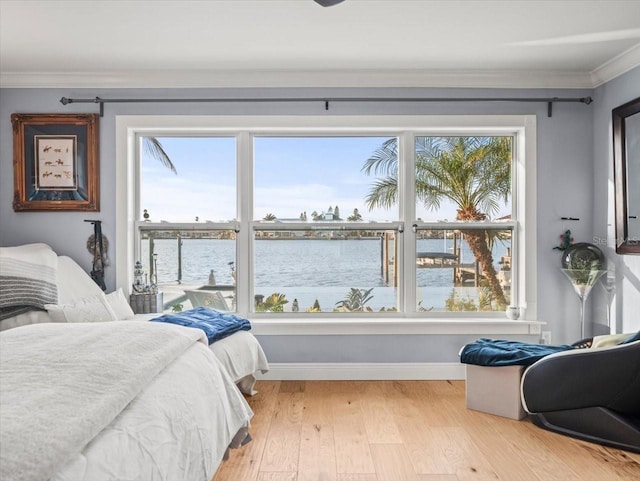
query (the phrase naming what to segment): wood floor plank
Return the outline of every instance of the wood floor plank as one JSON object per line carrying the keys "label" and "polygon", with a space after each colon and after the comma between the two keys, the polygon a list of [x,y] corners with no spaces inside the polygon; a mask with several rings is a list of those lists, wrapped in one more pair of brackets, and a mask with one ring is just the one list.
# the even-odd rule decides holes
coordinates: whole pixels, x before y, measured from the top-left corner
{"label": "wood floor plank", "polygon": [[450,427],[448,428],[432,428],[433,435],[442,439],[444,454],[460,481],[472,480],[493,481],[500,479],[490,464],[470,437],[464,428],[458,427]]}
{"label": "wood floor plank", "polygon": [[448,438],[444,437],[440,439],[435,435],[430,434],[429,438],[420,443],[415,443],[405,444],[407,454],[413,465],[415,472],[419,474],[455,474],[455,465],[453,465],[445,454],[445,448],[448,443]]}
{"label": "wood floor plank", "polygon": [[418,474],[418,481],[459,481],[459,479],[456,475],[452,474]]}
{"label": "wood floor plank", "polygon": [[280,387],[279,392],[283,393],[288,392],[305,392],[306,382],[304,381],[280,381]]}
{"label": "wood floor plank", "polygon": [[230,450],[229,459],[221,464],[213,481],[235,481],[239,480],[248,481],[253,481],[257,478],[269,427],[269,423],[261,423],[251,426],[252,441],[238,449]]}
{"label": "wood floor plank", "polygon": [[393,395],[387,397],[387,405],[391,412],[401,440],[405,444],[418,444],[425,443],[428,439],[430,433],[428,423],[423,416],[424,410],[418,401],[409,395],[409,391],[404,390],[404,385],[398,383],[395,387]]}
{"label": "wood floor plank", "polygon": [[434,395],[434,397],[426,397],[417,400],[423,413],[422,417],[430,427],[449,427],[460,426],[462,422],[458,413],[456,413],[451,404],[447,401],[446,397],[438,395]]}
{"label": "wood floor plank", "polygon": [[278,392],[277,400],[264,449],[259,471],[274,472],[297,472],[300,446],[304,392]]}
{"label": "wood floor plank", "polygon": [[582,481],[578,475],[556,454],[555,450],[535,436],[527,435],[529,423],[512,423],[497,417],[496,423],[500,424],[500,435],[511,444],[513,448],[519,451],[520,456],[528,467],[541,479],[545,481]]}
{"label": "wood floor plank", "polygon": [[313,389],[305,391],[303,403],[303,423],[314,424],[333,424],[333,414],[331,404],[329,401],[329,397],[325,394],[314,392]]}
{"label": "wood floor plank", "polygon": [[372,444],[370,447],[376,473],[379,479],[386,481],[418,481],[418,477],[414,470],[411,462],[405,450],[401,444]]}
{"label": "wood floor plank", "polygon": [[441,381],[429,381],[431,384],[430,388],[434,393],[440,397],[447,396],[459,396],[465,392],[465,381],[457,381],[443,380]]}
{"label": "wood floor plank", "polygon": [[264,422],[270,424],[277,401],[277,397],[280,386],[280,381],[264,381],[260,380],[256,382],[255,388],[258,392],[258,394],[251,396],[246,396],[247,401],[254,413],[251,423],[253,425]]}
{"label": "wood floor plank", "polygon": [[[541,429],[532,424],[523,427],[525,427],[531,435],[541,441],[558,455],[566,465],[572,469],[583,481],[626,481],[631,473],[626,473],[624,466],[630,459],[621,458],[618,464],[614,452],[623,452],[616,450],[612,450],[598,445],[577,440]],[[635,477],[640,480],[640,465],[636,465]]]}
{"label": "wood floor plank", "polygon": [[369,444],[365,428],[365,423],[360,406],[359,396],[350,394],[331,394],[330,399],[332,410],[336,455],[337,473],[365,474],[376,473],[371,456]]}
{"label": "wood floor plank", "polygon": [[297,472],[260,472],[256,481],[297,481]]}
{"label": "wood floor plank", "polygon": [[379,481],[375,474],[359,474],[343,473],[339,473],[338,476],[337,481]]}
{"label": "wood floor plank", "polygon": [[640,453],[637,453],[625,452],[628,458],[634,461],[639,464],[640,464]]}
{"label": "wood floor plank", "polygon": [[519,481],[540,481],[540,478],[529,467],[520,456],[519,450],[501,436],[491,425],[476,423],[466,425],[465,430],[501,480],[517,479]]}
{"label": "wood floor plank", "polygon": [[260,465],[260,470],[269,472],[280,471],[297,471],[300,445],[301,425],[290,427],[271,427],[265,445]]}
{"label": "wood floor plank", "polygon": [[298,477],[297,481],[337,481],[336,457],[333,428],[331,424],[305,424],[302,425],[302,431],[299,462],[298,465]]}
{"label": "wood floor plank", "polygon": [[328,395],[340,393],[345,394],[359,394],[371,383],[368,381],[354,381],[350,380],[346,381],[331,381],[321,380],[319,381],[315,381],[307,382],[306,391],[318,393],[322,395]]}
{"label": "wood floor plank", "polygon": [[360,403],[363,415],[367,421],[365,427],[367,434],[368,440],[370,444],[379,444],[402,443],[402,439],[391,408],[387,401],[383,387],[383,383],[371,383],[368,391],[360,399]]}
{"label": "wood floor plank", "polygon": [[613,472],[621,479],[627,480],[632,479],[636,480],[640,478],[640,464],[631,456],[634,454],[617,449],[577,440],[574,442],[589,452],[591,457],[595,459],[599,464],[600,468],[604,466],[610,467]]}
{"label": "wood floor plank", "polygon": [[287,426],[302,423],[304,404],[304,393],[300,392],[279,392],[276,397],[276,401],[271,422],[272,425],[283,426]]}

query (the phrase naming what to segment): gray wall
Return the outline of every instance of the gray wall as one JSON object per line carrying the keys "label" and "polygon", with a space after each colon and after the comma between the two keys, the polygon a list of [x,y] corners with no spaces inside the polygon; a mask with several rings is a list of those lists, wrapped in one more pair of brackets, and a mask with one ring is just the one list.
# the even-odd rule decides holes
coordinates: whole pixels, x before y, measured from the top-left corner
{"label": "gray wall", "polygon": [[[640,96],[640,66],[596,89],[593,96],[595,100],[593,115],[594,119],[593,138],[594,167],[593,190],[593,199],[594,239],[606,244],[605,251],[610,264],[610,269],[615,269],[616,273],[615,297],[613,299],[613,323],[617,332],[629,332],[640,329],[640,255],[615,255],[614,181],[613,170],[612,121],[612,109]],[[606,318],[607,300],[600,289],[593,298],[594,310],[600,311],[594,321]],[[596,330],[600,330],[600,326],[596,326]]]}
{"label": "gray wall", "polygon": [[[5,89],[0,91],[0,244],[5,246],[31,242],[47,242],[59,253],[73,257],[86,269],[90,271],[91,257],[84,246],[92,228],[82,219],[97,218],[103,220],[103,231],[109,239],[115,239],[115,116],[130,114],[172,114],[260,115],[279,114],[322,115],[325,105],[315,103],[207,104],[107,104],[100,126],[100,170],[101,212],[93,214],[79,213],[14,213],[11,206],[13,191],[10,113],[97,112],[97,106],[86,104],[60,105],[61,96],[80,98],[172,97],[269,96],[393,96],[456,97],[500,96],[581,97],[594,94],[592,90],[380,89],[320,89],[220,90],[195,89],[187,90],[135,89]],[[594,137],[600,137],[605,145],[608,133],[594,133],[594,114],[611,109],[598,98],[593,105],[567,103],[555,104],[553,118],[547,118],[547,104],[529,103],[371,103],[334,103],[328,113],[333,115],[390,114],[536,114],[538,121],[538,141],[537,216],[539,320],[547,322],[546,330],[551,330],[554,343],[573,341],[579,334],[579,303],[571,287],[560,271],[560,254],[552,248],[560,243],[559,235],[567,228],[571,229],[576,241],[592,241],[596,225],[601,230],[607,222],[594,214],[594,175],[606,175],[609,157],[600,155],[594,158],[594,148],[601,150]],[[260,340],[272,362],[448,362],[457,360],[458,347],[478,336],[411,336],[297,336],[261,336]],[[107,286],[115,288],[115,269],[111,267],[107,269]],[[563,216],[580,218],[578,222],[560,221]],[[600,88],[597,97],[604,97],[605,88]]]}

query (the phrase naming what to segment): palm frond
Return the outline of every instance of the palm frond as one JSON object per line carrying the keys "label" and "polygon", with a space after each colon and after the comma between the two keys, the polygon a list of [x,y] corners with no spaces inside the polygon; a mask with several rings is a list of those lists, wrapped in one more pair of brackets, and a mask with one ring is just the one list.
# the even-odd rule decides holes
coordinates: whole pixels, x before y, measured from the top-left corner
{"label": "palm frond", "polygon": [[397,176],[398,161],[397,138],[391,138],[384,142],[380,148],[375,151],[370,158],[366,161],[361,170],[368,175],[375,174],[373,175]]}
{"label": "palm frond", "polygon": [[164,149],[162,145],[158,139],[154,137],[143,137],[142,145],[145,152],[150,156],[159,161],[166,167],[170,169],[173,173],[177,175],[177,171],[169,156]]}
{"label": "palm frond", "polygon": [[380,179],[376,179],[373,184],[369,193],[365,198],[365,201],[369,209],[372,210],[376,207],[390,208],[395,204],[398,193],[397,177],[387,177]]}

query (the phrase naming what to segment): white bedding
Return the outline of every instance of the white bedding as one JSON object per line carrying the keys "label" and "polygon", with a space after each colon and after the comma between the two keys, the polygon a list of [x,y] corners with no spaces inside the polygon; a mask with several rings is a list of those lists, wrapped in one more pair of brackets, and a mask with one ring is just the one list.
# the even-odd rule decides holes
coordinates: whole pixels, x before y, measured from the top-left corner
{"label": "white bedding", "polygon": [[[217,341],[209,347],[228,374],[244,394],[254,395],[258,392],[254,390],[256,380],[255,373],[259,372],[266,373],[269,369],[268,359],[257,339],[248,331],[238,331],[225,338]],[[135,321],[147,321],[161,315],[156,313],[135,315]]]}
{"label": "white bedding", "polygon": [[23,480],[134,480],[210,480],[229,445],[238,431],[247,426],[252,413],[248,405],[216,358],[200,341],[207,340],[200,331],[179,326],[124,321],[116,323],[44,324],[18,328],[2,333],[0,395],[0,479]]}
{"label": "white bedding", "polygon": [[239,331],[210,345],[210,349],[243,393],[250,395],[256,394],[254,387],[256,380],[254,375],[258,370],[265,374],[269,369],[267,359],[262,348],[255,337],[249,331]]}
{"label": "white bedding", "polygon": [[[254,386],[256,381],[254,374],[259,371],[264,372],[268,371],[269,367],[267,359],[257,339],[250,332],[242,331],[214,343],[210,348],[244,394],[255,395]],[[65,256],[58,256],[58,304],[71,304],[93,296],[103,294],[100,289],[80,266],[72,258]],[[0,331],[6,330],[25,325],[52,322],[51,316],[45,311],[31,311],[13,317],[5,319],[0,322]],[[148,320],[160,315],[154,312],[153,314],[140,314],[135,316],[135,320]]]}

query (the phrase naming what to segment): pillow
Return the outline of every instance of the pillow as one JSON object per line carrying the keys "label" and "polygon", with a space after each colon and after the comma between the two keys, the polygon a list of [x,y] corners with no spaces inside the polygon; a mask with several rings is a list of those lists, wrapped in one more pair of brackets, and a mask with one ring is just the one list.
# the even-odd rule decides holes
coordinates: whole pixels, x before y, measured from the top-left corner
{"label": "pillow", "polygon": [[5,319],[36,308],[43,309],[45,304],[58,302],[57,281],[58,256],[47,244],[38,243],[13,247],[0,247],[0,319]]}
{"label": "pillow", "polygon": [[84,268],[71,258],[67,256],[58,256],[58,300],[51,304],[72,304],[84,299],[100,295],[104,293],[93,280]]}
{"label": "pillow", "polygon": [[44,306],[51,317],[53,322],[67,322],[71,323],[82,322],[98,322],[117,321],[116,315],[111,308],[106,300],[104,294],[85,299],[73,304],[66,304],[58,305],[48,304]]}
{"label": "pillow", "polygon": [[605,335],[597,336],[593,337],[593,348],[607,347],[627,343],[632,341],[635,336],[627,332],[622,334]]}
{"label": "pillow", "polygon": [[135,318],[135,314],[131,307],[127,301],[121,287],[118,290],[108,294],[105,297],[109,306],[110,306],[115,315],[118,320],[129,320]]}

